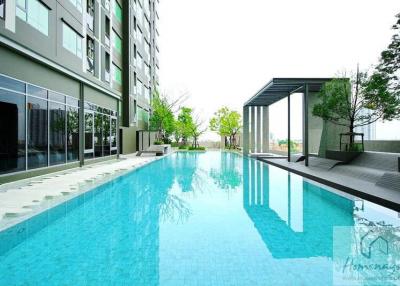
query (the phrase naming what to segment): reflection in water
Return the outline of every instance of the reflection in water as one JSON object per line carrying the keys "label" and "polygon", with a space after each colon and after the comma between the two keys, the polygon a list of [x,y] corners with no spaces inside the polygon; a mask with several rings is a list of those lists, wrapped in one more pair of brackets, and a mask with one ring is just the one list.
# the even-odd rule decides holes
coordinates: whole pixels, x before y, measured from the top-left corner
{"label": "reflection in water", "polygon": [[243,190],[243,202],[244,208],[251,219],[267,247],[275,258],[301,258],[321,256],[332,257],[332,245],[333,227],[338,226],[354,226],[353,213],[354,202],[344,198],[304,181],[302,177],[296,176],[254,160],[243,159],[244,181]]}
{"label": "reflection in water", "polygon": [[172,194],[168,194],[165,201],[160,207],[160,216],[164,222],[166,221],[178,223],[183,223],[187,221],[191,214],[191,211],[189,206],[186,201],[177,196]]}
{"label": "reflection in water", "polygon": [[209,175],[214,181],[214,182],[220,189],[225,190],[232,190],[240,186],[242,182],[242,176],[240,170],[240,160],[238,160],[237,155],[229,152],[226,152],[221,158],[219,166],[216,168],[211,168]]}
{"label": "reflection in water", "polygon": [[195,153],[189,154],[191,153],[185,153],[181,152],[176,158],[173,166],[176,176],[176,180],[180,187],[182,192],[192,192],[193,190],[197,190],[195,183],[196,176],[195,176],[198,166],[198,158],[199,154]]}

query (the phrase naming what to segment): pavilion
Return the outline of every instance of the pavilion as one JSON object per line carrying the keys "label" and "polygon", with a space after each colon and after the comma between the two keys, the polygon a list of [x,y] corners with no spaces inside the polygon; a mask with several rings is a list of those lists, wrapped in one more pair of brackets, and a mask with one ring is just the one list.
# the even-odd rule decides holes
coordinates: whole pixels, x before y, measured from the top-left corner
{"label": "pavilion", "polygon": [[[269,153],[269,136],[265,136],[269,133],[269,106],[278,101],[287,97],[287,108],[288,124],[287,128],[288,132],[287,137],[289,143],[291,139],[291,128],[290,124],[291,110],[291,103],[290,98],[293,93],[303,93],[303,154],[305,158],[305,165],[308,166],[309,162],[309,126],[310,102],[309,104],[310,95],[314,95],[319,92],[324,84],[333,78],[274,78],[244,104],[243,109],[243,154],[247,155],[250,153]],[[288,153],[287,157],[289,162],[291,155],[290,144],[288,144]]]}

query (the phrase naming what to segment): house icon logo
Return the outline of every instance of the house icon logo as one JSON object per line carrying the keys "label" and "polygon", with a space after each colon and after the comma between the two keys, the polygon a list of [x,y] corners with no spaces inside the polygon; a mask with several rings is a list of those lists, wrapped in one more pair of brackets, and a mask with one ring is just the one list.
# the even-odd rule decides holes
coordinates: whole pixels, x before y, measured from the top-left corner
{"label": "house icon logo", "polygon": [[361,237],[360,244],[360,250],[362,255],[366,258],[370,259],[375,251],[376,254],[377,252],[386,255],[390,254],[389,253],[389,244],[387,240],[381,236],[379,232],[373,231],[371,230]]}

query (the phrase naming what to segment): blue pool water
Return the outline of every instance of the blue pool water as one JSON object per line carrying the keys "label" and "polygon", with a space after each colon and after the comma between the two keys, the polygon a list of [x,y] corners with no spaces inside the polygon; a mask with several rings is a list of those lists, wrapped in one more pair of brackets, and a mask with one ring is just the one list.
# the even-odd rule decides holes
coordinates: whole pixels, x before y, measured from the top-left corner
{"label": "blue pool water", "polygon": [[353,227],[361,224],[378,222],[393,225],[399,225],[398,213],[361,200],[346,198],[280,169],[230,153],[209,152],[205,153],[179,153],[169,156],[103,185],[81,196],[50,210],[0,234],[0,285],[216,285],[333,285],[333,251],[335,227]]}

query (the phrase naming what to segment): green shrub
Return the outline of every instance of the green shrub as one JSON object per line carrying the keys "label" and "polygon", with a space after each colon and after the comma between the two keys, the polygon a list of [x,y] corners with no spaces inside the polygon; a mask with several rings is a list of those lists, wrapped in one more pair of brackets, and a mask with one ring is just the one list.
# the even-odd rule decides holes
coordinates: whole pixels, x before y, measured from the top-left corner
{"label": "green shrub", "polygon": [[176,147],[174,148],[179,147],[179,143],[177,142],[172,142],[171,145],[171,147]]}
{"label": "green shrub", "polygon": [[349,151],[356,152],[362,152],[363,150],[363,148],[362,143],[351,143],[353,144],[349,144]]}
{"label": "green shrub", "polygon": [[191,146],[187,149],[191,151],[197,150],[198,151],[203,151],[207,149],[204,147],[195,147]]}
{"label": "green shrub", "polygon": [[182,145],[178,147],[180,148],[178,149],[183,150],[188,148],[188,146],[184,145]]}
{"label": "green shrub", "polygon": [[163,145],[164,144],[163,141],[154,141],[154,143],[152,144],[157,145]]}

